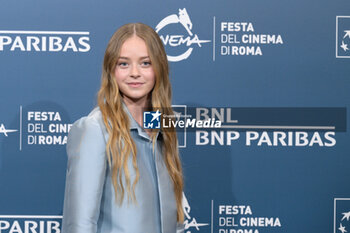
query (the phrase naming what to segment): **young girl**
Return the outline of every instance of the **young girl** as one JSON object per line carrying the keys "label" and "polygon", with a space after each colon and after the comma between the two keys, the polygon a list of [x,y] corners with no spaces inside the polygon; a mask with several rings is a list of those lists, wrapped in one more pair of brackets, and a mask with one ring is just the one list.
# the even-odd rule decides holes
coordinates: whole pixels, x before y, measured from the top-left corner
{"label": "young girl", "polygon": [[177,139],[175,130],[143,130],[143,111],[159,109],[162,114],[173,115],[171,107],[171,88],[168,75],[169,71],[166,54],[162,43],[157,33],[149,26],[139,23],[125,24],[114,33],[108,44],[104,58],[102,77],[102,84],[98,94],[98,106],[87,116],[80,119],[73,124],[69,134],[67,146],[68,162],[62,226],[62,233],[168,233],[183,232],[183,224],[184,215],[182,207],[182,193],[183,189],[182,170],[178,152]]}

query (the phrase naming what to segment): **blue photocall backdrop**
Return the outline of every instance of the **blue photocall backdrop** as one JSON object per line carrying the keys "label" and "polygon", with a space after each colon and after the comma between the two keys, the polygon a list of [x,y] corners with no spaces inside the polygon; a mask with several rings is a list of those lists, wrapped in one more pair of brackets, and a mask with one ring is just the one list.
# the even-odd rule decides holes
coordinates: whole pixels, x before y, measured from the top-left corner
{"label": "blue photocall backdrop", "polygon": [[105,49],[109,39],[117,28],[129,22],[142,22],[148,24],[158,32],[165,46],[170,64],[170,75],[173,91],[173,106],[180,112],[198,119],[219,118],[223,127],[216,129],[192,129],[179,132],[179,142],[185,180],[184,201],[186,233],[270,233],[279,232],[296,233],[323,232],[343,233],[350,230],[350,140],[347,110],[350,104],[350,2],[345,0],[329,1],[260,1],[256,0],[210,1],[162,1],[158,0],[142,1],[65,1],[13,1],[1,1],[0,16],[0,233],[59,233],[61,225],[67,156],[65,149],[68,131],[73,122],[89,113],[96,105],[96,94],[100,85],[101,68]]}

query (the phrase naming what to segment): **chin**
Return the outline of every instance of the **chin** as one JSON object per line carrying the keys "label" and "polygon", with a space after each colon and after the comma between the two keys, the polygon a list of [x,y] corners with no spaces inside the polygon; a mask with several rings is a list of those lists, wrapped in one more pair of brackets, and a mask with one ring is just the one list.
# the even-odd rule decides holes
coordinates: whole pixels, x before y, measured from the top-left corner
{"label": "chin", "polygon": [[145,95],[133,95],[135,96],[130,95],[126,95],[125,97],[134,101],[135,101],[135,102],[140,100],[146,97]]}

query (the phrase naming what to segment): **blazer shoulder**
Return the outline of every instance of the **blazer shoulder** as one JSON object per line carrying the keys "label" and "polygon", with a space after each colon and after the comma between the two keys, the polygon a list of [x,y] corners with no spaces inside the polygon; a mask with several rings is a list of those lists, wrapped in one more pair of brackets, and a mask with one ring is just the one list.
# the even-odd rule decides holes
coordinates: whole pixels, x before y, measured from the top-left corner
{"label": "blazer shoulder", "polygon": [[82,117],[75,122],[82,121],[87,121],[89,123],[93,123],[97,124],[101,126],[104,126],[102,114],[99,107],[95,107],[87,116]]}
{"label": "blazer shoulder", "polygon": [[90,133],[96,137],[102,137],[105,142],[106,142],[108,138],[108,134],[103,120],[102,114],[99,108],[100,107],[95,107],[89,114],[80,118],[73,123],[69,132],[68,139],[73,137],[74,135],[79,134],[86,133],[90,134]]}

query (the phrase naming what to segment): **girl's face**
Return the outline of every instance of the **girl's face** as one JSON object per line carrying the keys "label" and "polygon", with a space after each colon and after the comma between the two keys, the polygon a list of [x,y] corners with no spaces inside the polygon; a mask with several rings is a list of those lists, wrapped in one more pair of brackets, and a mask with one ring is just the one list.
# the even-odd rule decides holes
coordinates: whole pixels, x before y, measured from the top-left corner
{"label": "girl's face", "polygon": [[135,35],[126,40],[122,45],[120,53],[115,70],[115,78],[124,99],[127,99],[133,102],[143,102],[143,99],[147,101],[153,88],[155,84],[155,76],[147,49],[147,47],[144,40]]}

